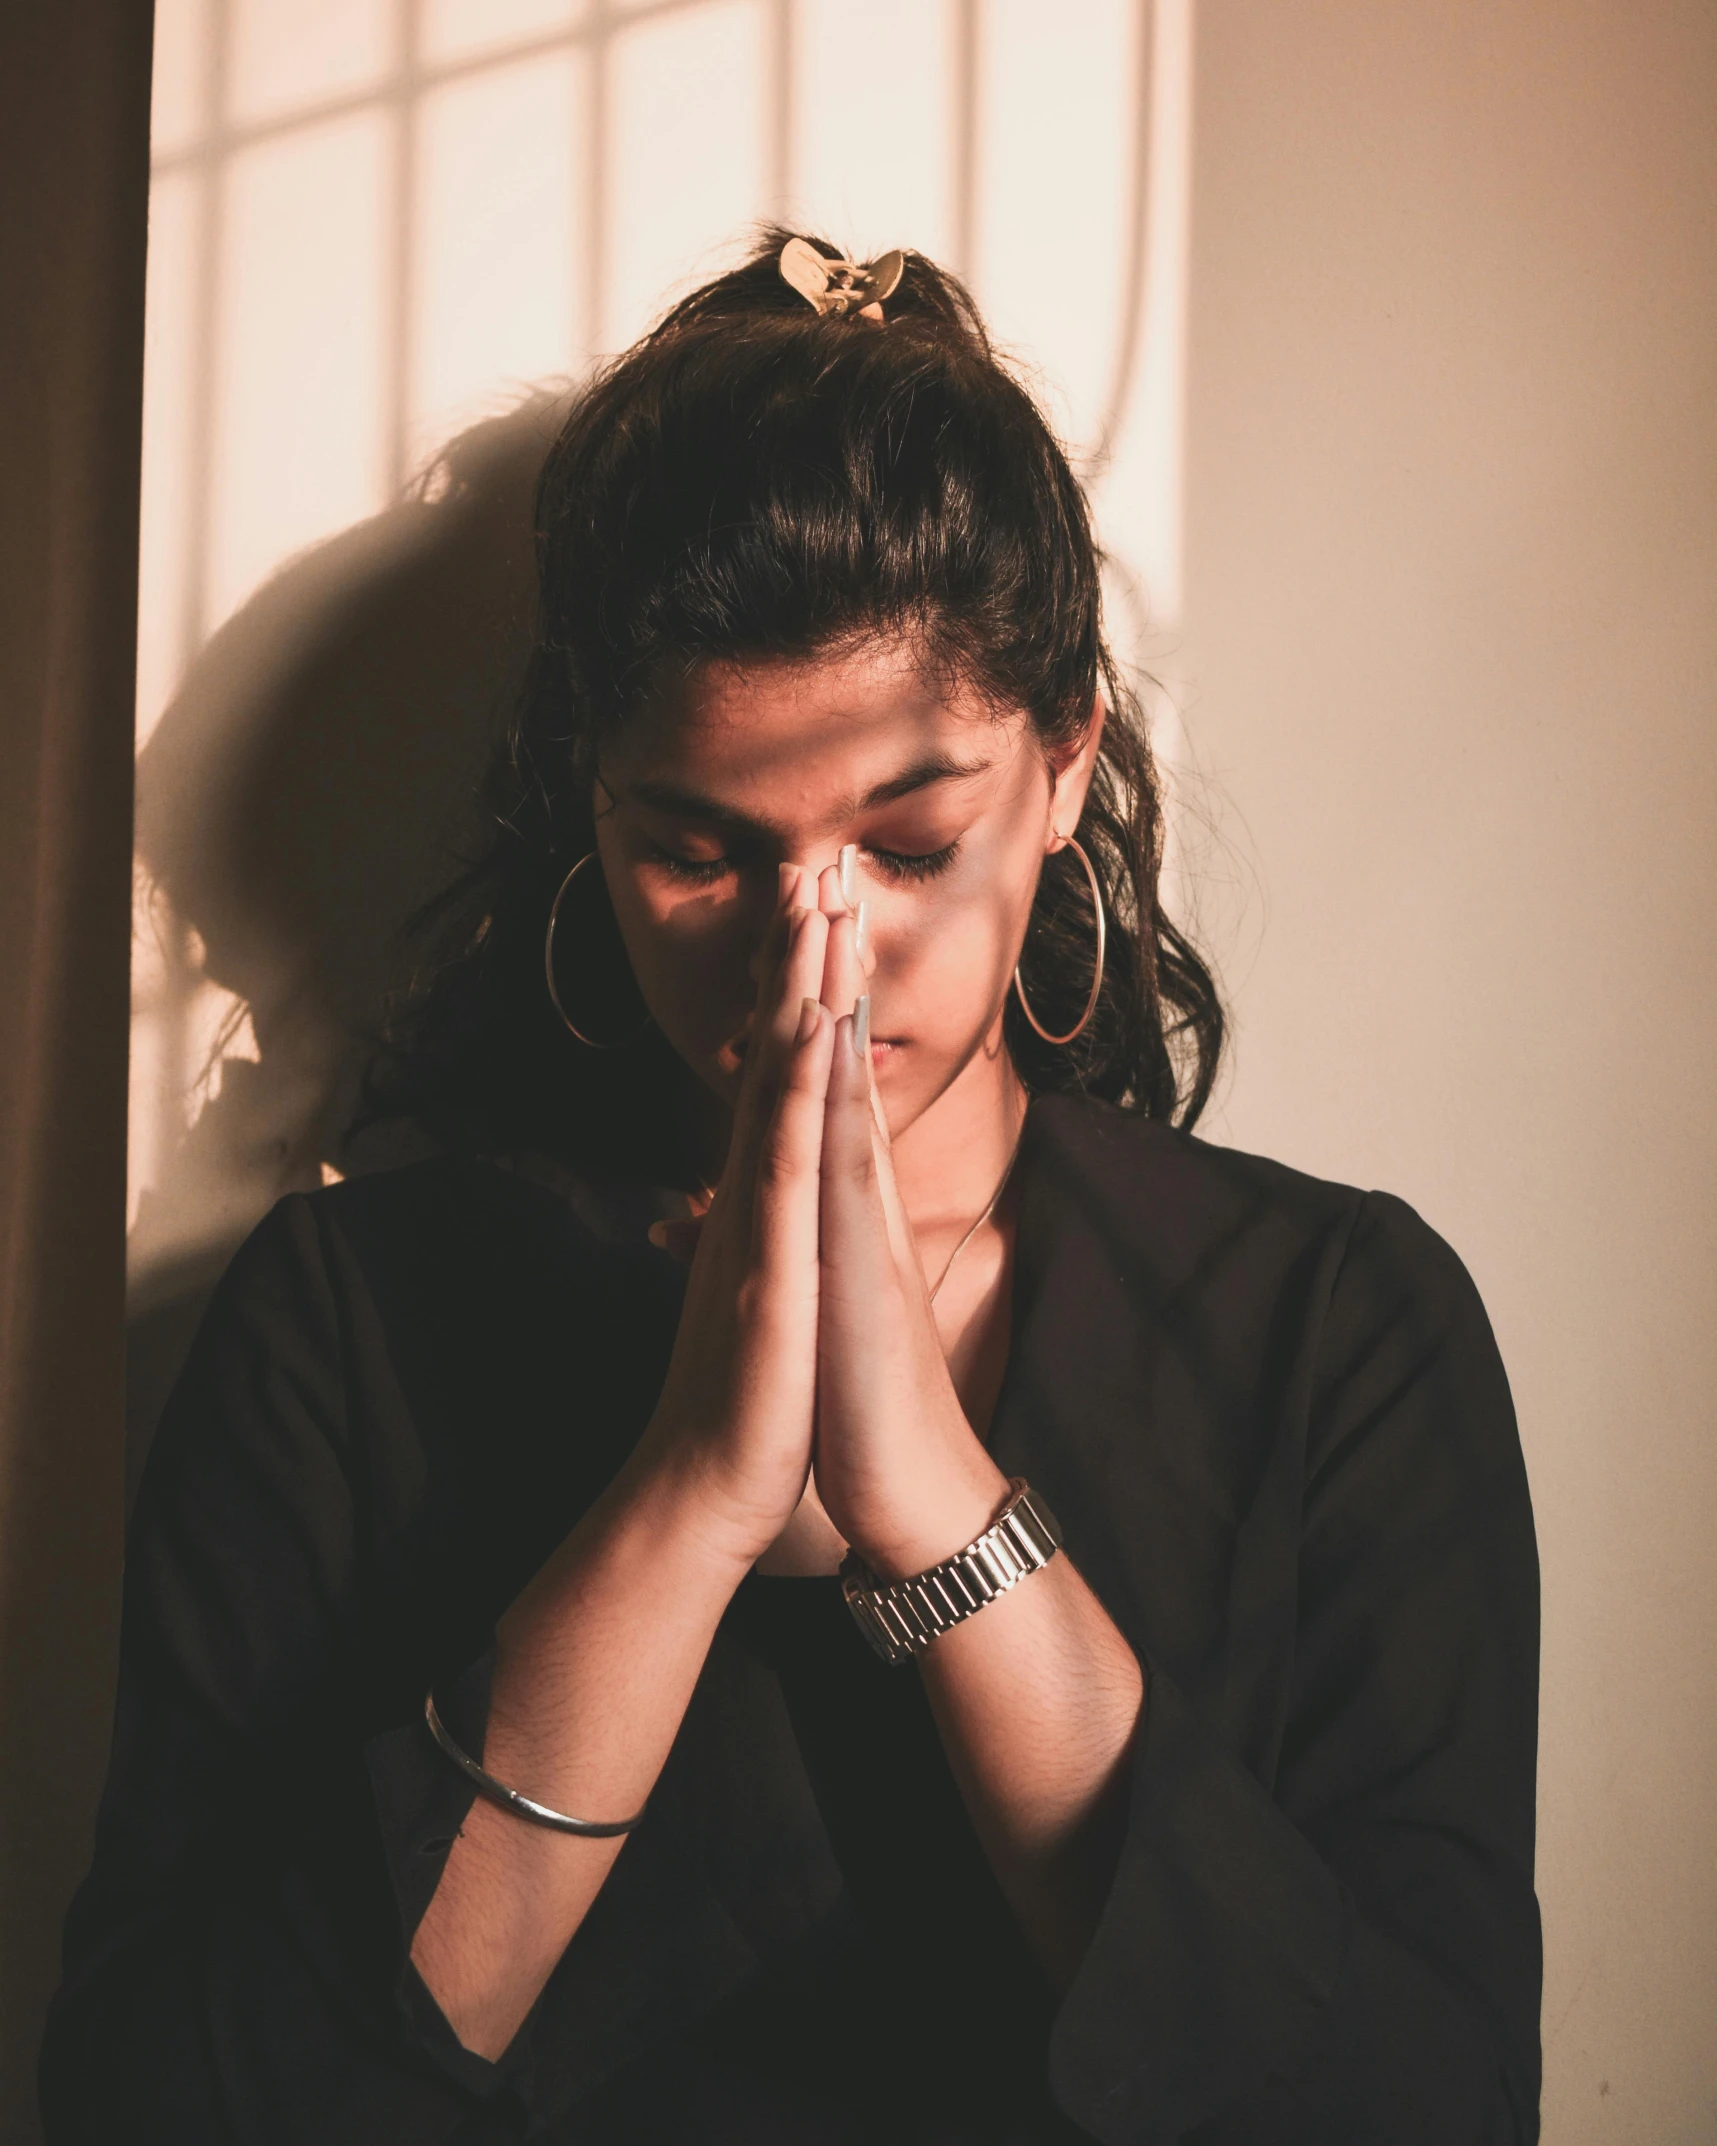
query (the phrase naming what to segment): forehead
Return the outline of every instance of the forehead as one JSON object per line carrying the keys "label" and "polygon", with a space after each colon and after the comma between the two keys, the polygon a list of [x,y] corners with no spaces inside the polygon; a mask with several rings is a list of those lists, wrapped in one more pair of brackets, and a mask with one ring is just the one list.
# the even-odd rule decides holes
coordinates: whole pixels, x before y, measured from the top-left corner
{"label": "forehead", "polygon": [[601,755],[605,776],[624,784],[665,782],[709,797],[748,817],[776,821],[838,813],[841,804],[938,755],[964,764],[1012,762],[1030,737],[1024,712],[1001,711],[969,685],[930,670],[898,642],[872,642],[837,654],[747,662],[711,661],[659,682]]}

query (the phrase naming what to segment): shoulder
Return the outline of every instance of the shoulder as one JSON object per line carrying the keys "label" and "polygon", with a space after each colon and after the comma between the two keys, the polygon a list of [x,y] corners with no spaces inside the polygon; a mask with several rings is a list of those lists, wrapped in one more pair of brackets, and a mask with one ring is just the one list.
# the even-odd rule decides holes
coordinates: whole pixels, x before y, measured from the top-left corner
{"label": "shoulder", "polygon": [[1454,1249],[1403,1199],[1301,1171],[1267,1157],[1217,1145],[1172,1126],[1085,1097],[1055,1096],[1035,1099],[1028,1122],[1030,1229],[1022,1228],[1022,1256],[1051,1257],[1077,1271],[1126,1277],[1135,1299],[1141,1291],[1185,1322],[1280,1333],[1286,1316],[1332,1364],[1359,1354],[1384,1330],[1427,1349],[1439,1336],[1481,1353],[1495,1348],[1472,1277]]}
{"label": "shoulder", "polygon": [[1074,1200],[1104,1211],[1142,1238],[1194,1245],[1237,1229],[1269,1231],[1284,1242],[1332,1241],[1365,1257],[1373,1250],[1422,1267],[1427,1281],[1465,1272],[1454,1252],[1406,1201],[1391,1194],[1317,1176],[1265,1156],[1210,1142],[1180,1128],[1090,1097],[1055,1095],[1034,1099],[1028,1129],[1037,1175]]}
{"label": "shoulder", "polygon": [[1086,1100],[1058,1099],[1041,1129],[1064,1186],[1114,1248],[1128,1247],[1136,1278],[1168,1307],[1183,1340],[1260,1368],[1290,1361],[1305,1413],[1307,1481],[1315,1497],[1340,1468],[1351,1484],[1373,1474],[1386,1501],[1416,1481],[1422,1508],[1459,1501],[1481,1480],[1524,1485],[1519,1439],[1506,1372],[1480,1292],[1459,1253],[1403,1197],[1323,1178]]}
{"label": "shoulder", "polygon": [[1319,1216],[1361,1197],[1356,1188],[1301,1171],[1269,1158],[1211,1143],[1186,1130],[1089,1096],[1061,1094],[1036,1097],[1031,1107],[1031,1132],[1072,1167],[1105,1174],[1120,1171],[1131,1185],[1180,1202],[1225,1207],[1238,1200],[1249,1206],[1263,1201],[1285,1211]]}
{"label": "shoulder", "polygon": [[678,1275],[671,1261],[647,1242],[648,1199],[581,1205],[560,1189],[481,1158],[447,1155],[280,1198],[234,1253],[202,1318],[180,1386],[222,1392],[231,1403],[283,1382],[319,1398],[319,1413],[329,1421],[390,1391],[405,1391],[419,1417],[489,1390],[499,1400],[521,1384],[542,1385],[555,1362],[580,1349],[592,1364],[672,1324]]}
{"label": "shoulder", "polygon": [[1099,1235],[1110,1250],[1168,1278],[1246,1258],[1291,1265],[1315,1247],[1341,1246],[1367,1197],[1359,1189],[1293,1169],[1271,1159],[1212,1144],[1180,1129],[1085,1096],[1046,1096],[1034,1100],[1028,1120],[1027,1182],[1029,1194],[1058,1226],[1057,1234]]}
{"label": "shoulder", "polygon": [[548,1553],[537,1532],[582,1509],[635,1437],[654,1401],[676,1324],[681,1279],[672,1262],[640,1235],[604,1235],[554,1190],[477,1159],[448,1157],[418,1162],[281,1198],[238,1249],[216,1289],[167,1404],[143,1474],[139,1508],[157,1528],[225,1498],[235,1507],[259,1500],[273,1515],[314,1509],[361,1562],[411,1533],[415,1557],[469,1536]]}
{"label": "shoulder", "polygon": [[375,1304],[411,1293],[412,1276],[440,1271],[458,1291],[464,1269],[500,1231],[496,1198],[479,1171],[451,1159],[436,1159],[281,1196],[231,1253],[204,1307],[151,1451],[157,1475],[165,1453],[234,1436],[239,1427],[267,1420],[273,1435],[284,1418],[318,1424],[335,1445],[342,1443],[347,1368],[354,1349],[375,1326]]}
{"label": "shoulder", "polygon": [[649,1187],[598,1184],[554,1169],[544,1159],[442,1155],[355,1176],[280,1199],[235,1253],[221,1288],[229,1294],[265,1294],[286,1270],[316,1271],[336,1299],[359,1290],[391,1294],[398,1283],[419,1284],[433,1276],[494,1279],[524,1270],[653,1258],[645,1232],[663,1202]]}

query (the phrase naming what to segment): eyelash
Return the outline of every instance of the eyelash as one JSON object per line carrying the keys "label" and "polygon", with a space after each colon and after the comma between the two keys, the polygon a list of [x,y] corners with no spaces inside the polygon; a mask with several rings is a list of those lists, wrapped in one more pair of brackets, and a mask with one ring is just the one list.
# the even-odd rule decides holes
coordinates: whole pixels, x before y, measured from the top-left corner
{"label": "eyelash", "polygon": [[693,884],[708,884],[726,875],[731,868],[729,860],[724,857],[710,860],[690,860],[679,858],[671,852],[653,844],[654,860],[669,876]]}
{"label": "eyelash", "polygon": [[[926,853],[902,853],[873,849],[865,853],[883,876],[899,883],[923,882],[942,874],[953,864],[960,845],[957,839],[941,849]],[[725,857],[707,860],[687,860],[658,847],[656,851],[657,861],[669,875],[690,884],[712,884],[733,869],[731,860]]]}
{"label": "eyelash", "polygon": [[900,853],[873,849],[866,853],[885,877],[907,882],[920,882],[939,876],[951,866],[958,852],[959,843],[957,839],[941,849],[926,853]]}

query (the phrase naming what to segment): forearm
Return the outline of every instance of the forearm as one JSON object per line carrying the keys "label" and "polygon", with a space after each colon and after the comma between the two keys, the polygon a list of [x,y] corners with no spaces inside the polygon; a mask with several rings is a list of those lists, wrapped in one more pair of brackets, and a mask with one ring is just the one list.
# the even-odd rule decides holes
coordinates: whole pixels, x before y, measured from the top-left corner
{"label": "forearm", "polygon": [[998,1883],[1058,1990],[1069,1985],[1101,1916],[1124,1832],[1126,1764],[1144,1696],[1140,1664],[1074,1566],[1062,1555],[935,1640],[920,1658],[921,1675],[953,1772]]}
{"label": "forearm", "polygon": [[[935,1640],[917,1659],[926,1693],[977,1837],[1026,1935],[1058,1989],[1069,1984],[1101,1916],[1124,1834],[1127,1760],[1143,1703],[1143,1671],[1132,1650],[1066,1554],[1062,1554]],[[910,1526],[892,1534],[874,1560],[893,1577],[929,1567],[984,1529],[1007,1493],[1007,1480],[974,1441],[961,1460],[918,1487]]]}
{"label": "forearm", "polygon": [[[483,1765],[490,1773],[555,1809],[599,1820],[628,1816],[645,1802],[672,1744],[721,1615],[745,1567],[713,1540],[699,1502],[681,1472],[639,1461],[622,1473],[498,1625]],[[626,1836],[583,1838],[532,1825],[480,1798],[473,1804],[412,1944],[413,1962],[466,2048],[497,2058],[512,2039],[622,1850]]]}

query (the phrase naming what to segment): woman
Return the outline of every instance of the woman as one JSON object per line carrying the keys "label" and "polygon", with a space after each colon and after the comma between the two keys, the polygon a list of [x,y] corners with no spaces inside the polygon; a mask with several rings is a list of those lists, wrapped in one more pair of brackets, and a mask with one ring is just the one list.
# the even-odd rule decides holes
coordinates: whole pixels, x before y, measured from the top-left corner
{"label": "woman", "polygon": [[539,488],[540,636],[487,855],[448,900],[448,941],[377,1092],[441,1136],[440,1156],[281,1202],[232,1262],[160,1430],[133,1521],[115,1747],[94,1868],[74,1907],[42,2071],[51,2140],[293,2140],[1490,2142],[1537,2136],[1538,1921],[1532,1887],[1537,1565],[1507,1387],[1481,1306],[1458,1260],[1406,1207],[1193,1140],[1222,1035],[1210,977],[1158,904],[1158,799],[1137,713],[1100,637],[1097,559],[1078,483],[956,283],[917,255],[856,267],[778,232],[607,370],[568,418]]}

